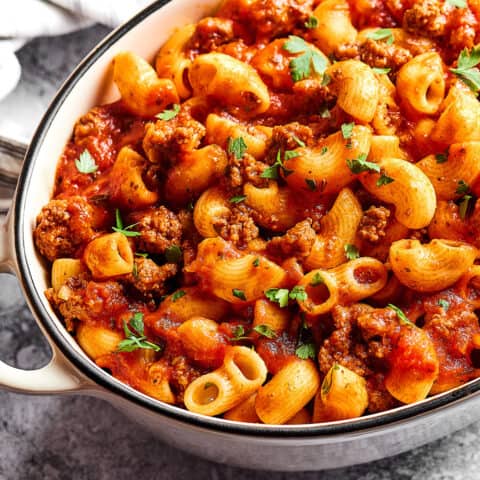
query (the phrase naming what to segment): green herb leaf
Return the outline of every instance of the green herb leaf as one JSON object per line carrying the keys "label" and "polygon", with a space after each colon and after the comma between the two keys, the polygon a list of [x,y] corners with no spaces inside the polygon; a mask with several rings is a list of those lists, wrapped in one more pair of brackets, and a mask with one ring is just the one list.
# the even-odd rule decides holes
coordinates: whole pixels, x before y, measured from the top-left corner
{"label": "green herb leaf", "polygon": [[179,263],[182,258],[182,250],[179,246],[175,245],[173,245],[168,247],[165,251],[165,257],[168,263]]}
{"label": "green herb leaf", "polygon": [[305,148],[306,146],[306,144],[300,139],[295,135],[293,135],[292,138],[300,147]]}
{"label": "green herb leaf", "polygon": [[438,305],[442,308],[444,309],[442,310],[448,311],[448,310],[450,306],[449,302],[444,299],[439,299],[438,301]]}
{"label": "green herb leaf", "polygon": [[336,363],[334,363],[324,379],[321,386],[321,392],[325,395],[326,395],[330,392],[333,381],[333,372],[338,370],[341,367]]}
{"label": "green herb leaf", "polygon": [[376,182],[376,186],[379,187],[392,183],[395,180],[392,178],[387,176],[386,174],[382,173],[381,175]]}
{"label": "green herb leaf", "polygon": [[259,257],[256,257],[252,263],[254,267],[258,267],[260,262],[260,261]]}
{"label": "green herb leaf", "polygon": [[448,158],[448,155],[445,153],[440,153],[435,155],[436,161],[439,165],[440,164],[447,162]]}
{"label": "green herb leaf", "polygon": [[325,147],[322,147],[321,151],[321,155],[323,155],[327,153],[328,151],[328,147],[324,146]]}
{"label": "green herb leaf", "polygon": [[241,159],[244,155],[248,147],[247,146],[242,137],[234,138],[229,137],[227,149],[228,153],[233,154],[237,159]]}
{"label": "green herb leaf", "polygon": [[379,40],[386,40],[386,43],[390,45],[393,43],[394,39],[393,34],[391,29],[387,28],[381,28],[367,34],[367,38],[378,41]]}
{"label": "green herb leaf", "polygon": [[135,252],[135,256],[144,258],[148,258],[149,255],[148,252]]}
{"label": "green herb leaf", "polygon": [[176,117],[180,111],[180,105],[178,104],[174,104],[172,109],[169,110],[167,109],[160,113],[154,116],[157,118],[161,120],[168,121]]}
{"label": "green herb leaf", "polygon": [[342,135],[344,139],[350,139],[352,135],[354,126],[355,126],[355,123],[351,122],[353,123],[345,123],[341,125],[341,129]]}
{"label": "green herb leaf", "polygon": [[272,288],[264,292],[265,295],[270,301],[278,303],[281,308],[285,308],[288,304],[289,298],[289,290],[287,289]]}
{"label": "green herb leaf", "polygon": [[278,179],[279,177],[279,171],[281,167],[284,175],[287,176],[294,172],[286,168],[283,164],[281,157],[281,150],[278,149],[275,163],[271,166],[265,169],[260,175],[261,178]]}
{"label": "green herb leaf", "polygon": [[186,295],[186,292],[182,290],[176,290],[172,295],[172,302],[176,302],[179,299]]}
{"label": "green herb leaf", "polygon": [[345,254],[348,260],[353,260],[359,258],[360,255],[358,250],[356,246],[352,244],[347,244],[344,246]]}
{"label": "green herb leaf", "polygon": [[459,77],[470,89],[476,93],[480,90],[480,70],[476,68],[480,61],[480,46],[475,46],[470,52],[466,49],[462,50],[458,58],[456,68],[450,68],[450,71]]}
{"label": "green herb leaf", "polygon": [[316,183],[314,179],[305,179],[307,186],[311,191],[315,191],[317,187]]}
{"label": "green herb leaf", "polygon": [[461,180],[458,182],[458,186],[455,192],[457,194],[462,195],[468,193],[470,188],[469,189],[469,185],[463,180]]}
{"label": "green herb leaf", "polygon": [[311,283],[310,281],[310,285],[314,287],[325,283],[324,280],[319,272],[316,272],[313,277]]}
{"label": "green herb leaf", "polygon": [[89,151],[86,149],[80,154],[79,159],[75,159],[75,163],[77,170],[81,173],[89,174],[98,171],[98,166],[96,164],[94,159],[91,155]]}
{"label": "green herb leaf", "polygon": [[307,298],[307,294],[305,290],[305,287],[300,285],[296,285],[298,286],[293,287],[289,294],[289,298],[292,300],[296,300],[299,302],[304,302]]}
{"label": "green herb leaf", "polygon": [[386,74],[390,73],[391,69],[392,68],[390,68],[372,67],[372,69],[375,73],[380,74]]}
{"label": "green herb leaf", "polygon": [[161,350],[161,347],[147,340],[147,338],[144,334],[143,314],[140,312],[135,313],[130,321],[130,326],[135,332],[132,331],[125,320],[123,322],[124,333],[126,338],[118,343],[117,347],[117,351],[122,352],[131,352],[139,349],[150,349],[157,352]]}
{"label": "green herb leaf", "polygon": [[323,74],[327,66],[327,62],[323,56],[311,46],[306,43],[302,38],[291,34],[282,47],[290,53],[297,54],[302,54],[292,59],[289,64],[290,72],[293,81],[296,82],[309,77],[311,73],[311,65],[316,73]]}
{"label": "green herb leaf", "polygon": [[457,8],[465,8],[467,7],[467,3],[466,0],[446,0],[447,3]]}
{"label": "green herb leaf", "polygon": [[300,156],[300,153],[294,150],[287,150],[284,155],[284,159],[287,160]]}
{"label": "green herb leaf", "polygon": [[277,336],[275,332],[267,325],[262,324],[254,327],[253,330],[261,335],[271,339],[276,337]]}
{"label": "green herb leaf", "polygon": [[204,386],[204,390],[206,390],[212,387],[213,387],[217,386],[212,382],[206,382]]}
{"label": "green herb leaf", "polygon": [[295,351],[296,356],[303,360],[307,360],[308,358],[315,359],[316,354],[315,349],[315,345],[312,343],[307,343],[299,346]]}
{"label": "green herb leaf", "polygon": [[243,202],[247,197],[244,195],[238,195],[230,198],[230,203],[237,204]]}
{"label": "green herb leaf", "polygon": [[380,167],[378,164],[371,162],[366,161],[367,155],[363,153],[359,155],[358,159],[347,160],[347,165],[352,172],[352,173],[357,174],[367,171],[380,173]]}
{"label": "green herb leaf", "polygon": [[244,301],[246,301],[247,300],[245,294],[243,290],[236,289],[232,289],[232,295]]}
{"label": "green herb leaf", "polygon": [[326,119],[331,118],[331,113],[328,107],[324,107],[320,112],[320,117]]}
{"label": "green herb leaf", "polygon": [[415,324],[409,320],[401,309],[392,304],[389,304],[386,306],[396,312],[398,318],[401,325],[414,326],[415,326]]}
{"label": "green herb leaf", "polygon": [[464,195],[461,200],[459,204],[459,214],[462,220],[464,220],[470,207],[470,201],[473,197],[470,195]]}
{"label": "green herb leaf", "polygon": [[230,340],[235,341],[244,340],[249,338],[246,336],[245,335],[245,330],[243,326],[241,325],[237,325],[239,326],[236,326],[233,332],[233,334],[234,336],[230,338]]}
{"label": "green herb leaf", "polygon": [[116,232],[121,233],[127,237],[136,237],[141,235],[141,233],[136,231],[132,231],[131,229],[135,227],[137,223],[130,225],[126,227],[123,226],[123,222],[121,218],[120,210],[116,208],[116,225],[111,229]]}
{"label": "green herb leaf", "polygon": [[321,84],[322,86],[326,86],[330,84],[331,80],[331,76],[326,73],[324,73]]}
{"label": "green herb leaf", "polygon": [[318,27],[318,19],[314,16],[310,16],[306,22],[304,23],[305,27],[309,29],[313,29]]}

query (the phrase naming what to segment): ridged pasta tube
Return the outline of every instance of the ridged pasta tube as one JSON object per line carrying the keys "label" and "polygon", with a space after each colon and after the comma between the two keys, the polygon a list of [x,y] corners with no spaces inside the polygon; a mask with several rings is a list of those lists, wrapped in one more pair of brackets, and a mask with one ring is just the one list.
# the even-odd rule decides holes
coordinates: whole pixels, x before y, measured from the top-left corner
{"label": "ridged pasta tube", "polygon": [[60,258],[55,260],[52,265],[51,278],[52,288],[57,292],[63,284],[70,278],[79,274],[86,270],[81,260],[77,259],[69,258]]}
{"label": "ridged pasta tube", "polygon": [[194,96],[202,96],[211,97],[221,102],[225,105],[238,108],[243,115],[249,117],[265,112],[270,107],[270,97],[268,89],[254,68],[244,62],[222,53],[207,53],[196,57],[189,70],[189,80],[192,87]]}
{"label": "ridged pasta tube", "polygon": [[381,290],[387,282],[387,269],[380,261],[369,257],[361,257],[328,270],[315,269],[305,275],[299,284],[304,287],[308,297],[303,301],[298,301],[300,308],[308,314],[317,315],[327,313],[336,305],[343,305],[358,301],[368,297]]}
{"label": "ridged pasta tube", "polygon": [[320,376],[314,363],[309,360],[293,359],[284,366],[273,376],[271,380],[258,391],[255,403],[256,413],[263,422],[269,424],[282,424],[286,422],[296,414],[313,398],[319,387],[320,383]]}
{"label": "ridged pasta tube", "polygon": [[427,244],[422,244],[417,240],[404,239],[392,243],[389,257],[392,270],[401,283],[414,290],[424,292],[438,291],[451,286],[472,266],[478,253],[476,248],[471,245],[465,243],[441,239],[433,239]]}
{"label": "ridged pasta tube", "polygon": [[113,79],[119,90],[123,101],[129,110],[135,114],[144,117],[153,117],[164,110],[167,106],[178,102],[179,98],[174,83],[169,79],[159,79],[154,69],[147,61],[135,54],[130,52],[123,52],[116,55],[114,60]]}
{"label": "ridged pasta tube", "polygon": [[257,300],[263,297],[263,291],[277,287],[285,280],[286,273],[280,266],[260,255],[244,254],[235,249],[233,245],[219,237],[204,239],[198,246],[198,254],[196,260],[186,267],[186,271],[198,273],[202,287],[218,297],[231,303],[238,304]]}
{"label": "ridged pasta tube", "polygon": [[340,192],[331,209],[321,220],[321,230],[316,239],[309,255],[306,259],[304,263],[308,269],[321,268],[332,268],[346,261],[345,250],[345,245],[354,243],[357,230],[363,214],[361,206],[353,192],[350,189],[346,188]]}
{"label": "ridged pasta tube", "polygon": [[200,235],[207,238],[216,237],[218,233],[215,227],[216,223],[224,219],[228,219],[231,214],[229,203],[223,190],[218,187],[212,187],[207,190],[205,190],[197,201],[194,208],[193,217],[195,226]]}
{"label": "ridged pasta tube", "polygon": [[122,341],[124,337],[122,333],[102,326],[92,325],[82,322],[80,322],[76,330],[76,338],[78,342],[87,355],[94,360],[102,356],[112,353],[118,349],[118,344]]}
{"label": "ridged pasta tube", "polygon": [[187,409],[193,412],[209,416],[219,415],[223,413],[244,401],[260,388],[267,376],[267,369],[263,360],[255,351],[243,346],[228,347],[222,366],[214,371],[201,376],[192,382],[186,389],[184,395],[184,402]]}
{"label": "ridged pasta tube", "polygon": [[382,170],[384,175],[391,179],[391,183],[378,185],[380,174],[376,173],[363,173],[359,178],[366,190],[376,197],[385,202],[395,205],[395,218],[406,227],[413,229],[419,229],[428,226],[434,215],[436,206],[436,196],[434,188],[430,180],[419,167],[405,160],[394,158],[384,158],[377,163]]}
{"label": "ridged pasta tube", "polygon": [[84,260],[95,279],[104,279],[132,272],[134,263],[133,253],[127,238],[119,232],[103,235],[91,241],[85,249],[84,256]]}
{"label": "ridged pasta tube", "polygon": [[335,363],[330,369],[323,380],[321,387],[316,394],[314,406],[313,422],[319,422],[341,420],[360,417],[365,411],[368,405],[368,394],[365,379],[349,369],[339,364]]}

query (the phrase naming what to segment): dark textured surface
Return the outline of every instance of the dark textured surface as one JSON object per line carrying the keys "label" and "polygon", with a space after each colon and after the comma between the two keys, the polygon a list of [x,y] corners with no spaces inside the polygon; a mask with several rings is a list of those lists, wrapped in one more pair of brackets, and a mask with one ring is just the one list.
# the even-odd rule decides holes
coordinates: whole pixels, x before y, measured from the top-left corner
{"label": "dark textured surface", "polygon": [[[187,455],[160,442],[127,419],[105,402],[91,398],[70,396],[40,397],[26,396],[0,391],[0,480],[114,479],[119,480],[135,478],[162,479],[196,479],[277,480],[294,478],[302,480],[358,480],[408,480],[469,480],[480,479],[480,424],[476,424],[449,437],[417,450],[389,459],[345,469],[320,473],[286,474],[248,471],[215,464]],[[55,90],[81,57],[107,30],[96,27],[76,34],[57,39],[40,39],[22,50],[20,58],[24,68],[22,82],[13,94],[0,104],[0,133],[3,120],[8,119],[29,135]],[[0,274],[0,357],[9,364],[28,369],[39,367],[48,361],[49,350],[24,302],[15,278]]]}

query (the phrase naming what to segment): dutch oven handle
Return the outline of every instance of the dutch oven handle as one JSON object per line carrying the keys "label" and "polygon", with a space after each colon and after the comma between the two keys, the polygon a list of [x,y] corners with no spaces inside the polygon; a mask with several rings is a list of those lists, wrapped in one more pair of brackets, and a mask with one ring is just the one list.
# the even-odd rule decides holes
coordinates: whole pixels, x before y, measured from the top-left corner
{"label": "dutch oven handle", "polygon": [[[24,370],[13,367],[0,360],[0,388],[5,388],[14,391],[24,393],[44,394],[79,391],[87,386],[88,381],[68,363],[54,345],[50,344],[53,354],[49,363],[43,367],[35,370]],[[13,244],[13,234],[8,222],[6,215],[10,206],[17,179],[21,169],[21,163],[27,149],[27,145],[19,141],[10,139],[0,136],[0,273],[14,273],[15,269],[10,246]]]}

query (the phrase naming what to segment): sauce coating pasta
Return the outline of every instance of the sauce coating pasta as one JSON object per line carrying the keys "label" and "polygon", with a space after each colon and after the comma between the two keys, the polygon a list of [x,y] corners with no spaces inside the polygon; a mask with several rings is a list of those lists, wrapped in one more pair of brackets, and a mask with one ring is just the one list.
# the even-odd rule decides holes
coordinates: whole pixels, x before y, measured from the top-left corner
{"label": "sauce coating pasta", "polygon": [[52,199],[39,213],[34,233],[35,245],[52,270],[52,287],[45,292],[48,299],[91,360],[123,382],[156,399],[203,414],[239,421],[280,424],[342,420],[391,409],[451,389],[480,376],[480,266],[478,262],[480,243],[480,106],[477,96],[480,89],[480,6],[474,1],[429,0],[394,2],[387,0],[224,0],[215,15],[178,29],[162,47],[152,65],[132,52],[121,52],[113,59],[113,78],[121,97],[116,103],[95,106],[76,122],[71,139],[59,160]]}

